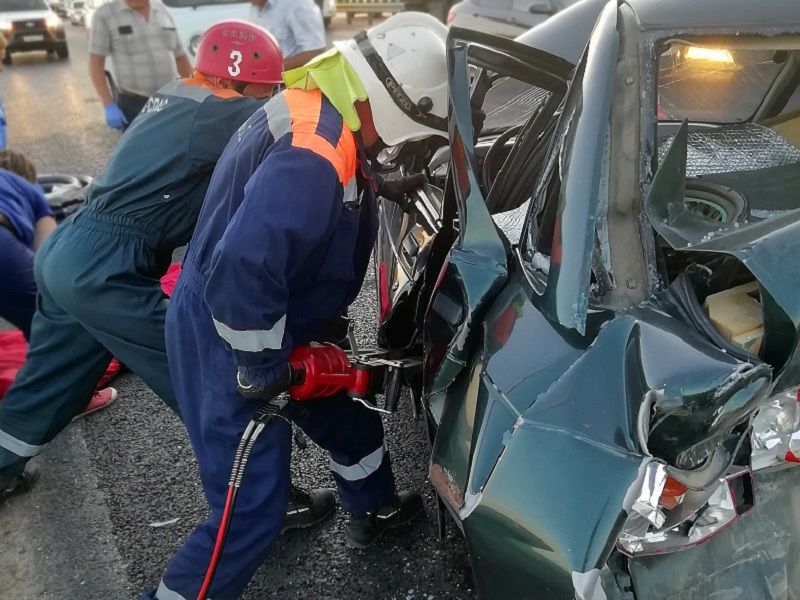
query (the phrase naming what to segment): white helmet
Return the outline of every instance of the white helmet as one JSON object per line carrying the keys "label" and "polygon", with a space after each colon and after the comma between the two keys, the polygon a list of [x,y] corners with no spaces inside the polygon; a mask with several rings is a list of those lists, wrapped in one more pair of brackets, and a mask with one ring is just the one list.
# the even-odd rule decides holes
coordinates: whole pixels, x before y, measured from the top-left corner
{"label": "white helmet", "polygon": [[368,96],[376,130],[383,143],[389,146],[434,135],[446,137],[448,101],[447,90],[446,46],[447,28],[431,15],[417,12],[403,12],[395,15],[348,41],[334,42],[335,46],[353,68],[363,84]]}

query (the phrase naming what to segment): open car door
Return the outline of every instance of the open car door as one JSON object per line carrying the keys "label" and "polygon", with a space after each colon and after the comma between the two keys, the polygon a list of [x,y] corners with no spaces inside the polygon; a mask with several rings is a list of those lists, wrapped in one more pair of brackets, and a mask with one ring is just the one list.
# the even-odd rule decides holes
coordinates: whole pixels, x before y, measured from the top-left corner
{"label": "open car door", "polygon": [[[424,321],[425,396],[429,397],[446,389],[462,369],[469,354],[472,335],[488,304],[506,280],[509,243],[495,225],[492,214],[512,209],[530,195],[530,187],[519,194],[512,188],[498,188],[494,183],[508,180],[496,176],[514,155],[543,152],[547,148],[559,107],[565,95],[574,66],[563,59],[511,41],[453,27],[448,37],[448,61],[450,92],[450,164],[441,212],[441,228],[435,241],[443,255],[434,271],[430,261],[436,258],[436,247],[429,253],[426,279],[430,296]],[[510,124],[493,139],[491,147],[482,156],[476,153],[472,120],[473,106],[481,106],[487,115],[485,133],[496,132],[494,121],[505,113]],[[515,120],[508,114],[516,107],[535,106],[532,111]],[[499,97],[505,99],[496,107],[486,105],[486,100]],[[514,95],[512,81],[524,91]]]}
{"label": "open car door", "polygon": [[[529,178],[519,179],[520,189],[513,189],[501,175],[513,156],[543,151],[547,148],[554,121],[574,68],[567,60],[513,41],[453,27],[450,34],[449,49],[451,96],[451,146],[440,149],[426,165],[431,185],[410,196],[410,207],[402,208],[393,202],[381,201],[380,223],[376,254],[376,266],[381,346],[408,354],[421,354],[423,321],[443,266],[457,239],[457,250],[476,256],[485,256],[505,270],[505,247],[493,227],[489,214],[501,213],[522,203],[530,194]],[[475,145],[472,118],[473,108],[480,108],[486,116],[481,135]],[[475,248],[471,232],[481,231],[493,240],[482,250]],[[456,337],[453,329],[448,339]]]}

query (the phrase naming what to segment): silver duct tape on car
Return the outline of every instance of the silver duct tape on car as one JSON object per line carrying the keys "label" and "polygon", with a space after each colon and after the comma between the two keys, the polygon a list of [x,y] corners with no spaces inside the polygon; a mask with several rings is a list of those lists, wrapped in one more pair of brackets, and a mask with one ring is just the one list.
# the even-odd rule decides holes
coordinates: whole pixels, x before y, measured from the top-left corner
{"label": "silver duct tape on car", "polygon": [[584,573],[572,572],[571,575],[573,585],[575,592],[575,600],[607,600],[608,597],[602,585],[602,571],[596,568]]}
{"label": "silver duct tape on car", "polygon": [[756,471],[784,463],[797,461],[800,450],[800,406],[798,402],[798,391],[795,387],[773,396],[760,410],[752,422],[751,444],[752,448],[751,459],[752,468]]}
{"label": "silver duct tape on car", "polygon": [[[800,163],[800,150],[774,131],[764,126],[751,123],[744,123],[717,128],[692,132],[688,134],[686,175],[690,177],[718,173],[725,173],[737,171],[748,171]],[[673,140],[672,135],[659,145],[659,164],[663,159]]]}
{"label": "silver duct tape on car", "polygon": [[655,462],[651,462],[647,464],[639,495],[633,503],[631,510],[647,520],[647,522],[657,527],[661,527],[665,521],[665,516],[659,507],[659,501],[663,492],[668,476],[665,464]]}

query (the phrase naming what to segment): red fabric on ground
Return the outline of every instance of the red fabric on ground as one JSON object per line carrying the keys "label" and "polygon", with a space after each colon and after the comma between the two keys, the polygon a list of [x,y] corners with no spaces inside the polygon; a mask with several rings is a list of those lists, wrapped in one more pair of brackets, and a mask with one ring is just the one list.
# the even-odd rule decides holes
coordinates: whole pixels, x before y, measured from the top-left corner
{"label": "red fabric on ground", "polygon": [[[0,331],[0,400],[11,385],[17,373],[24,363],[27,352],[27,344],[21,332],[16,330]],[[161,281],[162,288],[167,296],[171,296],[182,267],[179,263],[172,263]],[[124,370],[124,366],[114,358],[110,363],[104,375],[97,384],[97,389],[104,388]]]}
{"label": "red fabric on ground", "polygon": [[20,330],[0,331],[0,399],[3,396],[12,383],[17,372],[21,367],[24,362],[27,349],[27,344]]}
{"label": "red fabric on ground", "polygon": [[[11,385],[17,373],[24,363],[28,346],[20,330],[0,331],[0,400],[4,395]],[[97,390],[105,387],[123,371],[124,367],[114,358],[110,363],[104,375],[97,385]]]}

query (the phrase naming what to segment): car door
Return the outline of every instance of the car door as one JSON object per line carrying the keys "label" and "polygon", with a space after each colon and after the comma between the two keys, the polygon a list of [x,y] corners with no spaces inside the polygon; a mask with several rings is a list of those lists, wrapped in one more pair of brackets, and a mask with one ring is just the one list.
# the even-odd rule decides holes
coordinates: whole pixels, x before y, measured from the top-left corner
{"label": "car door", "polygon": [[[461,231],[467,233],[481,228],[479,221],[491,226],[485,202],[489,201],[489,212],[501,212],[511,196],[503,190],[491,191],[493,180],[499,179],[510,152],[547,146],[545,137],[549,134],[573,67],[568,61],[503,38],[452,28],[450,48],[460,45],[462,79],[459,90],[454,96],[465,121],[452,133],[455,145],[440,148],[426,164],[431,185],[411,195],[407,208],[385,200],[380,203],[378,240],[376,246],[376,268],[381,346],[419,355],[424,317],[441,269]],[[465,177],[465,169],[473,174],[474,196],[471,201],[483,207],[484,219],[476,213],[465,230],[461,226],[466,215],[465,194],[461,186],[455,186],[451,176],[457,172]],[[471,115],[473,105],[486,113],[481,138],[474,145]],[[472,242],[461,240],[460,247],[472,252]],[[526,137],[526,144],[515,144],[519,136]],[[505,249],[500,249],[497,259],[503,261]],[[465,136],[469,144],[468,150],[460,142]],[[454,187],[459,187],[462,200],[458,200]],[[455,159],[459,164],[458,171],[450,165]],[[464,163],[466,150],[472,157]],[[492,197],[504,199],[493,203]]]}
{"label": "car door", "polygon": [[[429,397],[445,390],[464,367],[471,345],[476,324],[480,323],[488,303],[507,278],[509,243],[496,227],[486,201],[492,197],[493,185],[488,189],[479,171],[473,140],[472,107],[470,100],[487,95],[486,84],[498,76],[508,75],[547,91],[547,98],[520,129],[509,155],[511,159],[516,151],[537,152],[539,147],[546,147],[558,107],[565,94],[573,66],[560,58],[507,40],[452,27],[448,40],[448,61],[450,89],[450,168],[443,204],[443,222],[452,223],[451,234],[455,237],[432,287],[433,291],[424,322],[425,395]],[[495,116],[488,112],[487,123]]]}
{"label": "car door", "polygon": [[[607,70],[594,67],[589,78],[583,77],[584,61],[574,77],[570,93],[558,111],[558,125],[549,122],[539,145],[521,134],[486,197],[471,183],[470,160],[452,161],[453,183],[461,229],[442,272],[425,321],[425,392],[433,443],[429,475],[440,496],[461,521],[468,519],[499,457],[506,437],[539,393],[547,389],[590,346],[598,325],[607,317],[602,311],[588,312],[589,295],[600,293],[609,278],[604,253],[603,227],[596,227],[603,204],[607,167],[608,131],[612,78],[595,75]],[[599,44],[594,56],[611,57],[617,51],[613,43]],[[584,104],[582,92],[586,84],[603,91]],[[491,215],[486,205],[502,207],[502,212]],[[458,122],[450,133],[458,136]]]}

